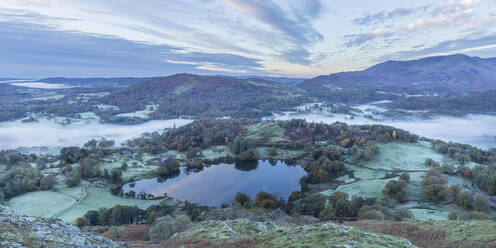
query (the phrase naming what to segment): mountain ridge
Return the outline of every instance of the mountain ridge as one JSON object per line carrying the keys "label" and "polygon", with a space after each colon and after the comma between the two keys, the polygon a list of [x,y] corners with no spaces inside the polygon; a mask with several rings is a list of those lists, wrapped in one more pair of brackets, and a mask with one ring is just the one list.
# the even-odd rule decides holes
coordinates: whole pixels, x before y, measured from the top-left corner
{"label": "mountain ridge", "polygon": [[355,71],[335,73],[327,75],[321,75],[298,84],[297,86],[306,90],[315,95],[324,96],[333,88],[352,89],[366,89],[375,88],[390,93],[409,93],[414,94],[418,93],[439,94],[461,94],[469,92],[478,91],[492,90],[496,89],[496,58],[488,58],[472,57],[461,54],[453,55],[428,57],[415,60],[399,61],[390,60],[370,67],[361,71]]}

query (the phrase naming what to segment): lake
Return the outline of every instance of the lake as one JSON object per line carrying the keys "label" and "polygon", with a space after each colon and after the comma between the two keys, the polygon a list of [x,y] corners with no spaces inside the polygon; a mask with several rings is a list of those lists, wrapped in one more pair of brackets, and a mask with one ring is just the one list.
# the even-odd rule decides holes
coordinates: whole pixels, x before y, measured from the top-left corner
{"label": "lake", "polygon": [[238,191],[249,195],[253,198],[259,191],[263,191],[282,197],[286,200],[293,191],[300,190],[299,179],[307,174],[300,166],[289,166],[280,160],[272,164],[267,161],[254,161],[252,162],[243,162],[235,164],[221,164],[205,167],[202,171],[196,172],[192,172],[182,168],[180,173],[177,177],[166,179],[156,178],[139,180],[133,183],[134,187],[129,183],[123,186],[124,193],[133,190],[138,194],[142,192],[156,196],[163,196],[165,192],[169,196],[182,201],[188,201],[210,206],[221,206],[221,204],[233,200]]}

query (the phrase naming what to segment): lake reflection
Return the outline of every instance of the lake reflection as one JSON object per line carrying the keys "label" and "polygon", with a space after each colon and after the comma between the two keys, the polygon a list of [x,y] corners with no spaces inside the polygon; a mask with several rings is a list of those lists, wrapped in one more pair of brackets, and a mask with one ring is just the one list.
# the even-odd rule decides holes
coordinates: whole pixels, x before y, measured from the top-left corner
{"label": "lake reflection", "polygon": [[183,168],[177,177],[166,179],[155,178],[136,181],[131,189],[130,184],[123,185],[123,191],[127,192],[132,189],[137,195],[141,192],[149,193],[155,196],[162,196],[165,192],[169,196],[179,200],[193,202],[211,206],[219,206],[223,203],[233,200],[237,192],[241,192],[252,196],[253,197],[260,191],[264,191],[286,199],[295,190],[300,190],[299,180],[307,173],[299,166],[288,166],[283,162],[280,161],[269,163],[269,161],[255,161],[251,162],[236,163],[236,165],[230,164],[221,164],[208,167],[199,172],[190,172]]}

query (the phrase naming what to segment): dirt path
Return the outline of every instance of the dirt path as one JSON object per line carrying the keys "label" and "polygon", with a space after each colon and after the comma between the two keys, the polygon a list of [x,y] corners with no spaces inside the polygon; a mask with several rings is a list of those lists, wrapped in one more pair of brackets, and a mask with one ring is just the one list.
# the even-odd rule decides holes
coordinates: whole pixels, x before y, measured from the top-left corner
{"label": "dirt path", "polygon": [[51,219],[56,219],[61,215],[65,213],[73,208],[77,205],[87,197],[87,193],[86,190],[90,183],[89,182],[85,182],[85,183],[81,189],[82,194],[83,193],[80,198],[71,204],[71,205],[55,214]]}

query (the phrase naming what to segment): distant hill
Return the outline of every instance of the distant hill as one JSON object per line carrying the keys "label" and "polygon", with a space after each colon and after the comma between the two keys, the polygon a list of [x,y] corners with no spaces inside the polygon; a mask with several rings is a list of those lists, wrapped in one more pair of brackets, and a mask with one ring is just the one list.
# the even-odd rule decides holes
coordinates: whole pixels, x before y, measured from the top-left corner
{"label": "distant hill", "polygon": [[274,111],[286,110],[310,100],[303,89],[276,83],[261,79],[241,79],[230,77],[208,76],[202,76],[190,74],[178,74],[167,77],[159,77],[144,81],[115,91],[99,100],[101,103],[118,106],[122,113],[143,110],[146,105],[157,104],[157,108],[150,116],[154,119],[172,118],[186,115],[198,117],[220,117],[227,116],[235,118],[256,118],[269,115]]}
{"label": "distant hill", "polygon": [[390,61],[379,64],[362,71],[344,72],[320,76],[307,80],[297,86],[308,91],[315,96],[328,97],[342,90],[358,90],[373,89],[382,91],[388,93],[401,93],[446,94],[448,93],[459,94],[476,91],[492,90],[496,89],[496,58],[486,59],[457,54],[456,55],[429,57],[416,60],[404,61]]}
{"label": "distant hill", "polygon": [[281,77],[277,77],[261,76],[252,75],[248,76],[240,76],[236,78],[245,79],[256,78],[271,81],[282,84],[292,85],[296,85],[308,79],[306,78],[299,78]]}
{"label": "distant hill", "polygon": [[151,78],[134,78],[130,77],[118,78],[72,78],[57,77],[53,78],[48,78],[37,80],[40,82],[56,84],[62,84],[79,87],[123,87],[128,86],[132,84],[146,80]]}

